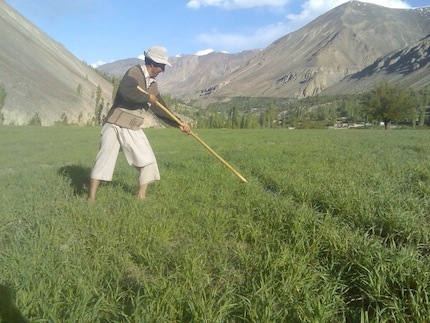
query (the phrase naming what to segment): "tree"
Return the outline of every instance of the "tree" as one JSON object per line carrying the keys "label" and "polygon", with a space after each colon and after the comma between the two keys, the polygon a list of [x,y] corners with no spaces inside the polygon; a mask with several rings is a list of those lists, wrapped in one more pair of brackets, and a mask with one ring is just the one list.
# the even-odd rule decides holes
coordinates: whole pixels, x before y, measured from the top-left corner
{"label": "tree", "polygon": [[276,107],[272,104],[270,104],[267,110],[267,116],[268,128],[277,128],[279,123],[278,120],[278,112]]}
{"label": "tree", "polygon": [[235,129],[240,127],[238,114],[238,110],[236,106],[233,106],[230,111],[229,115],[228,126],[230,128]]}
{"label": "tree", "polygon": [[429,104],[430,98],[430,86],[427,86],[420,94],[418,101],[418,108],[417,106],[419,118],[418,125],[419,127],[423,127],[425,123],[426,119],[426,115],[427,105]]}
{"label": "tree", "polygon": [[41,126],[42,124],[41,118],[40,117],[38,113],[35,113],[32,118],[28,121],[28,125],[37,126]]}
{"label": "tree", "polygon": [[415,112],[413,100],[410,94],[412,92],[408,89],[403,89],[399,86],[390,84],[388,81],[384,81],[373,90],[372,90],[370,94],[363,102],[365,115],[371,119],[382,121],[384,124],[384,128],[387,129],[389,122],[397,122],[409,119],[415,117]]}
{"label": "tree", "polygon": [[4,83],[0,84],[0,125],[4,123],[4,115],[2,112],[3,106],[5,105],[7,93],[6,92],[4,84],[2,84]]}
{"label": "tree", "polygon": [[102,92],[102,90],[99,84],[96,90],[96,107],[98,106],[101,98]]}
{"label": "tree", "polygon": [[121,79],[117,78],[114,78],[112,82],[113,86],[112,97],[112,102],[113,102],[117,93]]}
{"label": "tree", "polygon": [[98,125],[102,125],[104,122],[104,120],[105,116],[103,115],[104,103],[104,98],[101,98],[100,102],[98,106],[99,107],[96,107],[95,115],[95,119]]}
{"label": "tree", "polygon": [[82,97],[83,88],[81,83],[79,83],[76,90],[78,97]]}
{"label": "tree", "polygon": [[65,126],[69,125],[68,117],[67,117],[66,113],[63,113],[60,118],[60,120],[54,122],[53,124],[56,126]]}
{"label": "tree", "polygon": [[96,90],[96,94],[95,117],[95,121],[96,121],[98,125],[100,125],[102,113],[104,106],[104,100],[102,97],[102,90],[99,84]]}

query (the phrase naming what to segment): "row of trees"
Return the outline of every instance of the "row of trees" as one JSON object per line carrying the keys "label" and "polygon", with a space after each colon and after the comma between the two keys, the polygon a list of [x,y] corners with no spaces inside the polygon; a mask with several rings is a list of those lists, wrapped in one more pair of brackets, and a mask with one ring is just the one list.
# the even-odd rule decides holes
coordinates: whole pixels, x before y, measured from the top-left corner
{"label": "row of trees", "polygon": [[225,103],[219,103],[209,106],[205,111],[201,111],[195,116],[199,128],[285,128],[289,127],[302,128],[324,128],[328,126],[332,126],[339,120],[349,123],[361,122],[365,124],[370,123],[378,124],[382,122],[387,129],[390,123],[405,124],[422,127],[430,124],[429,112],[430,96],[430,86],[420,91],[415,91],[408,87],[403,88],[398,85],[383,81],[369,93],[357,95],[331,96],[316,96],[297,101],[283,99],[253,98],[237,98]]}

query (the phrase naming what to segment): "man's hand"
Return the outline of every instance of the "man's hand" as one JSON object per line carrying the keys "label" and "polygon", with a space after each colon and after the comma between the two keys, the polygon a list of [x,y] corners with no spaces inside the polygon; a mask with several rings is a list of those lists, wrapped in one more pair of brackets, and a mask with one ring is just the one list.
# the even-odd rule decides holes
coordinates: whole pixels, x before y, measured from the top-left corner
{"label": "man's hand", "polygon": [[184,123],[185,124],[180,125],[179,128],[181,131],[187,134],[190,134],[191,130],[190,126],[189,125]]}
{"label": "man's hand", "polygon": [[153,94],[149,94],[149,101],[150,103],[155,105],[157,102],[157,97],[154,95]]}

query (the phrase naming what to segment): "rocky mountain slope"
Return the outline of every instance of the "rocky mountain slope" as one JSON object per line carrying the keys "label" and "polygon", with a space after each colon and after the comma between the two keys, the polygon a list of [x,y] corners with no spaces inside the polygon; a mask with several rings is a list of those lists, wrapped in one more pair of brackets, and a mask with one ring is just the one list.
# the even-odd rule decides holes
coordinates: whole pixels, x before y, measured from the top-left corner
{"label": "rocky mountain slope", "polygon": [[405,86],[420,88],[430,84],[430,34],[423,39],[414,44],[400,50],[393,52],[378,59],[372,64],[361,71],[347,77],[343,80],[324,91],[323,94],[331,94],[348,92],[349,93],[358,93],[368,91],[385,79],[395,82],[400,82]]}
{"label": "rocky mountain slope", "polygon": [[50,125],[66,115],[69,122],[78,122],[84,124],[90,121],[95,115],[95,98],[98,85],[102,89],[101,97],[107,106],[111,99],[113,86],[92,69],[75,57],[60,44],[53,40],[3,1],[0,1],[0,83],[4,87],[7,94],[5,104],[1,112],[4,117],[4,124],[27,124],[30,118],[37,114],[40,118],[42,125]]}
{"label": "rocky mountain slope", "polygon": [[[157,79],[161,85],[160,89],[175,97],[187,100],[191,97],[199,97],[209,94],[218,87],[215,85],[220,79],[237,71],[244,65],[261,53],[261,50],[250,50],[235,54],[230,54],[219,52],[214,52],[204,55],[187,55],[180,57],[170,57],[169,60],[174,67],[167,67],[165,73],[160,75]],[[137,58],[130,58],[102,65],[96,68],[100,71],[120,77],[125,73],[127,69],[136,64],[144,64],[144,60]]]}

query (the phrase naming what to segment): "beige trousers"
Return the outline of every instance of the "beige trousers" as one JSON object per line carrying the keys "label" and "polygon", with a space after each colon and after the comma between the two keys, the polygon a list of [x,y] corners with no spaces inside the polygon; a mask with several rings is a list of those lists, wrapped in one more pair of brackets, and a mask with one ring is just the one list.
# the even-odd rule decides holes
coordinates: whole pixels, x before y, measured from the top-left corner
{"label": "beige trousers", "polygon": [[156,159],[151,146],[146,136],[142,130],[134,130],[123,128],[113,124],[106,123],[101,130],[101,138],[100,147],[91,175],[92,179],[107,181],[111,181],[113,176],[114,170],[120,149],[121,147],[129,165],[136,167],[139,171],[139,185],[143,185],[160,179],[159,171]]}

